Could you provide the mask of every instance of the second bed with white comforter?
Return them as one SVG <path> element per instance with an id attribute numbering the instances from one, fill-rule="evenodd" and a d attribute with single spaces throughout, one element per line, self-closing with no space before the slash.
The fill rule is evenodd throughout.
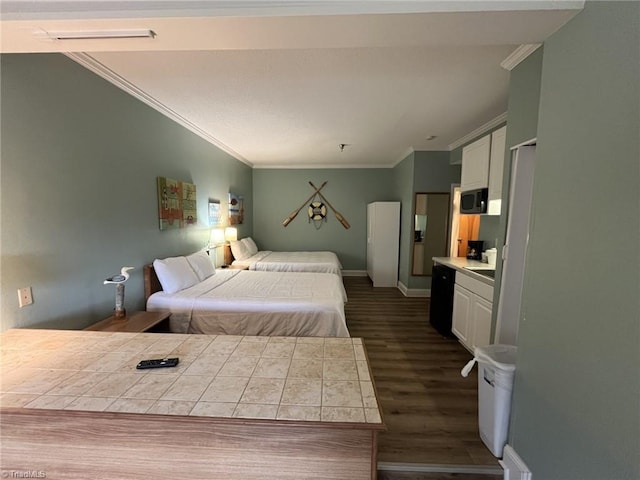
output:
<path id="1" fill-rule="evenodd" d="M 172 331 L 182 333 L 286 336 L 325 336 L 348 337 L 344 308 L 346 296 L 341 277 L 335 274 L 302 272 L 294 275 L 284 272 L 241 271 L 243 270 L 220 270 L 200 283 L 175 293 L 156 292 L 147 299 L 147 310 L 168 310 L 172 312 L 170 322 Z"/>
<path id="2" fill-rule="evenodd" d="M 250 270 L 284 272 L 308 272 L 331 273 L 340 276 L 342 266 L 335 252 L 325 251 L 276 252 L 274 251 L 259 251 L 258 253 L 248 258 L 241 260 L 234 260 L 233 265 L 248 267 Z"/>

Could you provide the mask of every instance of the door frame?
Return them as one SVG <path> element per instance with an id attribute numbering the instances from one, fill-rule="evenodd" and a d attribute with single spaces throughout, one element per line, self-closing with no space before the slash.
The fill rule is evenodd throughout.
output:
<path id="1" fill-rule="evenodd" d="M 536 153 L 536 138 L 510 148 L 512 166 L 509 184 L 509 197 L 505 243 L 502 249 L 502 271 L 495 332 L 494 339 L 495 343 L 517 345 L 517 338 L 522 308 L 521 304 L 528 247 Z"/>
<path id="2" fill-rule="evenodd" d="M 461 185 L 460 183 L 451 184 L 450 193 L 450 197 L 449 242 L 448 249 L 450 257 L 457 257 L 458 245 L 459 214 L 459 209 Z M 454 255 L 454 248 L 456 253 Z"/>

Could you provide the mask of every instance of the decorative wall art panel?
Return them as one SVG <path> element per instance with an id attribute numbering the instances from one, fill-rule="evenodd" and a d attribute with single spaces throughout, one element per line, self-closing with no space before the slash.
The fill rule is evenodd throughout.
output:
<path id="1" fill-rule="evenodd" d="M 196 185 L 164 177 L 157 177 L 158 206 L 159 218 L 159 226 L 160 230 L 164 230 L 182 228 L 189 226 L 196 225 L 197 221 Z"/>
<path id="2" fill-rule="evenodd" d="M 243 197 L 239 195 L 233 193 L 229 193 L 229 225 L 236 225 L 243 224 L 244 218 L 244 214 Z"/>
<path id="3" fill-rule="evenodd" d="M 195 184 L 183 182 L 182 185 L 182 193 L 183 225 L 181 226 L 195 226 L 197 223 L 197 205 L 196 188 Z"/>
<path id="4" fill-rule="evenodd" d="M 209 200 L 208 208 L 209 222 L 209 226 L 218 226 L 222 225 L 221 208 L 220 201 L 216 200 Z"/>

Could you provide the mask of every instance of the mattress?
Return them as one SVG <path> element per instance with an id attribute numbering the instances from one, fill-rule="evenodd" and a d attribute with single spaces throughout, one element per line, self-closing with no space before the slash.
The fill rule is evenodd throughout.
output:
<path id="1" fill-rule="evenodd" d="M 342 267 L 337 255 L 333 252 L 327 251 L 278 252 L 270 251 L 261 251 L 249 258 L 242 260 L 234 260 L 233 265 L 248 267 L 251 270 L 281 272 L 307 272 L 332 273 L 340 276 Z"/>
<path id="2" fill-rule="evenodd" d="M 346 295 L 341 278 L 334 274 L 302 272 L 294 275 L 289 273 L 234 270 L 218 270 L 216 274 L 193 286 L 173 294 L 157 292 L 150 296 L 147 302 L 147 310 L 170 310 L 172 314 L 170 320 L 171 331 L 181 333 L 284 336 L 319 336 L 348 337 L 344 308 Z"/>

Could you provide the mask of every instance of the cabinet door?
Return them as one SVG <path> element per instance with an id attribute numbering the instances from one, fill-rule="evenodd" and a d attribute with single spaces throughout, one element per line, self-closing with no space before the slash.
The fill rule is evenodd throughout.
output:
<path id="1" fill-rule="evenodd" d="M 471 299 L 472 293 L 456 284 L 454 288 L 452 323 L 452 331 L 461 342 L 465 346 L 469 347 L 468 329 L 469 329 Z"/>
<path id="2" fill-rule="evenodd" d="M 464 191 L 488 187 L 489 177 L 490 148 L 491 142 L 491 134 L 486 136 L 468 145 L 463 148 L 462 159 L 461 190 Z"/>
<path id="3" fill-rule="evenodd" d="M 487 214 L 492 215 L 500 215 L 501 211 L 502 187 L 503 175 L 505 156 L 506 134 L 506 125 L 491 134 L 491 148 L 489 172 L 488 195 L 488 205 Z"/>
<path id="4" fill-rule="evenodd" d="M 474 295 L 471 308 L 471 321 L 473 333 L 469 333 L 472 348 L 485 346 L 490 344 L 491 319 L 492 313 L 492 303 L 478 296 Z"/>

